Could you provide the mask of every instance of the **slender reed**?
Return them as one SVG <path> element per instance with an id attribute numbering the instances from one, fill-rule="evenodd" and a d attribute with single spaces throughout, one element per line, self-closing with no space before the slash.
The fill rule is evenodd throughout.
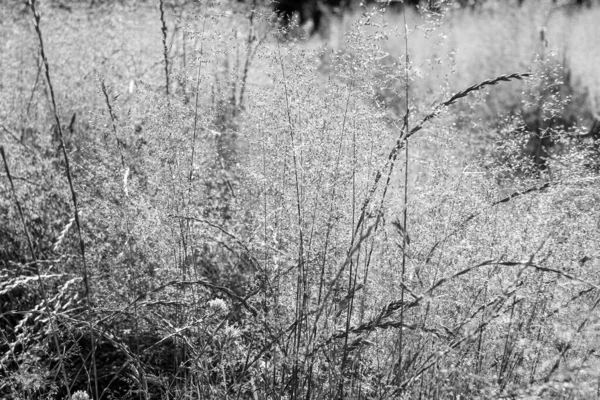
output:
<path id="1" fill-rule="evenodd" d="M 306 280 L 306 274 L 304 262 L 304 244 L 300 192 L 300 187 L 298 173 L 298 165 L 295 146 L 294 131 L 289 100 L 287 84 L 283 59 L 281 54 L 279 42 L 277 42 L 277 46 L 280 62 L 283 80 L 290 137 L 291 141 L 292 155 L 294 169 L 296 196 L 296 204 L 298 223 L 299 242 L 298 255 L 297 293 L 296 314 L 296 319 L 298 322 L 296 329 L 294 342 L 294 364 L 292 376 L 292 382 L 293 398 L 297 398 L 298 382 L 298 360 L 301 338 L 305 305 L 307 293 Z"/>
<path id="2" fill-rule="evenodd" d="M 109 95 L 109 91 L 106 86 L 104 79 L 100 78 L 101 89 L 104 95 L 105 103 L 107 107 L 111 121 L 112 132 L 113 132 L 119 153 L 120 157 L 121 165 L 123 169 L 123 173 L 126 174 L 126 166 L 122 149 L 122 145 L 121 141 L 118 136 L 116 123 L 117 119 L 110 102 Z M 127 191 L 125 188 L 125 192 L 127 195 Z"/>
<path id="3" fill-rule="evenodd" d="M 169 62 L 168 57 L 167 34 L 167 28 L 164 13 L 164 7 L 163 0 L 159 0 L 159 6 L 161 25 L 162 38 L 164 63 L 165 79 L 166 80 L 165 85 L 166 95 L 168 99 L 169 96 L 169 89 L 170 85 L 169 80 Z"/>
<path id="4" fill-rule="evenodd" d="M 406 258 L 408 239 L 408 228 L 407 224 L 408 204 L 408 178 L 409 156 L 409 148 L 408 137 L 406 137 L 404 146 L 405 152 L 404 175 L 403 200 L 403 233 L 402 238 L 403 242 L 402 251 L 401 278 L 401 302 L 404 303 L 405 286 Z M 409 130 L 409 119 L 410 115 L 409 100 L 409 64 L 410 60 L 408 46 L 408 28 L 406 20 L 406 12 L 403 12 L 404 32 L 405 50 L 406 48 L 404 68 L 405 66 L 405 100 L 406 106 L 404 120 L 404 126 L 407 133 Z M 401 327 L 399 331 L 399 355 L 397 381 L 402 382 L 403 358 L 403 340 L 404 310 L 403 306 L 400 311 L 400 319 Z"/>
<path id="5" fill-rule="evenodd" d="M 246 57 L 241 82 L 240 92 L 237 107 L 234 108 L 234 116 L 235 116 L 239 108 L 243 107 L 244 96 L 249 69 L 252 57 L 253 57 L 252 46 L 253 42 L 256 41 L 256 36 L 254 26 L 254 20 L 256 12 L 257 4 L 257 0 L 253 0 L 250 14 L 249 15 L 249 31 L 246 46 Z"/>
<path id="6" fill-rule="evenodd" d="M 96 345 L 94 332 L 92 327 L 91 300 L 91 293 L 89 285 L 88 271 L 86 261 L 85 245 L 83 239 L 81 225 L 79 217 L 79 211 L 76 192 L 74 188 L 69 159 L 66 149 L 61 125 L 56 104 L 55 95 L 50 76 L 49 65 L 44 48 L 43 39 L 40 23 L 41 18 L 36 9 L 36 0 L 28 0 L 30 8 L 34 17 L 34 25 L 39 42 L 40 53 L 44 66 L 45 75 L 47 82 L 55 121 L 57 128 L 61 148 L 65 163 L 65 170 L 68 183 L 74 208 L 74 214 L 75 222 L 78 234 L 83 267 L 83 275 L 88 315 L 87 320 L 90 332 L 92 364 L 92 370 L 94 382 L 94 393 L 96 398 L 98 398 L 98 392 L 95 348 Z"/>
<path id="7" fill-rule="evenodd" d="M 356 278 L 353 286 L 353 272 L 354 260 L 351 258 L 349 265 L 349 271 L 348 292 L 346 297 L 348 301 L 346 309 L 346 322 L 345 327 L 346 335 L 344 339 L 344 349 L 340 373 L 338 391 L 338 395 L 344 397 L 344 376 L 348 355 L 348 337 L 347 333 L 350 327 L 353 308 L 352 308 L 355 289 Z M 350 99 L 354 83 L 355 82 L 351 81 L 348 93 L 342 126 L 342 133 L 340 139 L 340 144 L 338 154 L 338 165 L 342 147 L 342 142 L 349 107 Z M 336 183 L 334 183 L 332 191 L 332 207 L 334 199 Z M 354 236 L 351 233 L 351 242 L 348 251 L 352 250 Z M 336 175 L 339 174 L 339 164 L 336 168 Z M 355 188 L 353 184 L 353 194 L 355 193 Z M 354 214 L 353 212 L 352 219 L 354 223 Z M 354 184 L 354 173 L 353 175 L 353 182 Z M 329 211 L 331 215 L 333 210 Z"/>
<path id="8" fill-rule="evenodd" d="M 194 117 L 192 141 L 191 145 L 190 168 L 188 178 L 188 205 L 190 203 L 194 168 L 195 152 L 197 135 L 198 121 L 199 98 L 200 84 L 200 77 L 204 44 L 204 40 L 205 26 L 207 17 L 208 7 L 204 11 L 200 42 L 200 48 L 197 60 L 196 87 L 194 111 Z"/>

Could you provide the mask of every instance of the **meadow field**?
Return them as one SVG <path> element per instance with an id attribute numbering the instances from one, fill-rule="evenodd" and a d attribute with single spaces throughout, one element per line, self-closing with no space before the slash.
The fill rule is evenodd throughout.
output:
<path id="1" fill-rule="evenodd" d="M 267 1 L 123 0 L 119 1 L 17 0 L 0 2 L 0 399 L 600 399 L 600 1 L 579 8 L 569 0 L 483 1 L 471 6 L 443 0 L 439 9 L 407 7 L 404 12 L 356 2 L 343 12 L 324 7 L 324 23 L 311 35 L 311 24 L 280 26 Z"/>

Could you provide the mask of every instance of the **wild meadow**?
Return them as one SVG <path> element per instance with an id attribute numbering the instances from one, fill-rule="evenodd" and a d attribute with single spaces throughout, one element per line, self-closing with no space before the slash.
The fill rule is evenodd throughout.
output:
<path id="1" fill-rule="evenodd" d="M 0 5 L 0 399 L 599 399 L 600 383 L 600 3 L 578 6 L 569 0 L 455 2 L 390 9 L 377 3 L 355 3 L 340 11 L 323 3 L 323 22 L 281 24 L 268 2 L 154 0 L 88 1 L 48 0 L 7 1 Z"/>

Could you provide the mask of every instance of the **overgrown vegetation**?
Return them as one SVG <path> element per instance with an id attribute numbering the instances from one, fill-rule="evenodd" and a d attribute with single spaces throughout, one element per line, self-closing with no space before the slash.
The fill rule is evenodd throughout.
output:
<path id="1" fill-rule="evenodd" d="M 599 398 L 600 362 L 597 356 L 600 248 L 600 151 L 598 38 L 584 36 L 600 17 L 600 6 L 580 11 L 551 0 L 523 6 L 490 0 L 478 9 L 442 3 L 441 9 L 383 13 L 375 4 L 361 5 L 341 15 L 325 15 L 328 28 L 307 39 L 301 27 L 281 26 L 261 2 L 95 2 L 86 4 L 28 0 L 28 5 L 2 3 L 0 33 L 0 117 L 2 169 L 0 192 L 0 396 L 8 398 L 330 399 Z"/>

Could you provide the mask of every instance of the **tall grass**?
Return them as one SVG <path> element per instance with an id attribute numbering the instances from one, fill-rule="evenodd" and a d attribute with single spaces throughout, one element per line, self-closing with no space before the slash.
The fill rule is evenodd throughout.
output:
<path id="1" fill-rule="evenodd" d="M 567 130 L 549 119 L 578 104 L 588 108 L 595 93 L 584 94 L 553 57 L 551 33 L 548 47 L 541 47 L 538 28 L 526 25 L 531 14 L 508 7 L 475 12 L 450 10 L 440 15 L 382 14 L 370 5 L 340 20 L 331 19 L 333 37 L 293 38 L 273 34 L 269 10 L 257 4 L 200 4 L 188 13 L 169 11 L 170 2 L 92 10 L 99 15 L 81 26 L 81 41 L 98 36 L 98 54 L 68 54 L 70 63 L 59 57 L 62 43 L 72 40 L 70 34 L 56 35 L 50 17 L 42 39 L 40 24 L 48 14 L 77 21 L 83 11 L 74 6 L 72 17 L 46 6 L 40 16 L 31 2 L 36 25 L 22 45 L 43 49 L 39 65 L 32 58 L 22 65 L 30 83 L 13 95 L 38 111 L 6 118 L 6 150 L 12 155 L 11 192 L 1 190 L 0 203 L 9 210 L 0 239 L 12 246 L 11 261 L 0 265 L 7 282 L 0 289 L 6 335 L 2 336 L 2 393 L 63 397 L 84 389 L 97 398 L 461 398 L 593 398 L 598 392 L 598 362 L 595 358 L 599 221 L 598 177 L 587 154 L 595 149 L 576 134 L 588 132 L 589 115 Z M 479 51 L 463 48 L 461 39 L 483 22 L 494 32 L 504 32 L 500 20 L 525 33 L 501 40 L 476 35 Z M 557 142 L 542 168 L 523 150 L 530 134 L 551 135 Z M 528 104 L 535 104 L 541 130 L 529 133 L 522 121 Z M 48 293 L 32 288 L 26 265 L 40 266 L 36 279 Z M 552 18 L 584 21 L 586 17 L 557 10 Z M 131 32 L 129 42 L 110 36 L 111 30 Z M 50 125 L 55 124 L 60 153 L 53 150 Z M 38 69 L 46 75 L 47 91 L 35 81 Z M 84 269 L 83 289 L 76 286 L 81 265 Z M 27 58 L 5 53 L 14 64 Z M 61 368 L 64 381 L 54 380 L 56 367 Z M 15 76 L 4 73 L 3 80 L 13 86 Z M 21 255 L 20 242 L 35 250 Z M 66 172 L 69 186 L 54 177 Z M 10 116 L 10 106 L 2 102 L 0 111 Z M 62 32 L 78 32 L 69 22 Z M 29 234 L 15 228 L 18 219 Z M 78 119 L 62 120 L 75 111 Z"/>
<path id="2" fill-rule="evenodd" d="M 92 325 L 92 321 L 93 315 L 89 280 L 88 267 L 86 263 L 86 257 L 85 246 L 82 234 L 81 223 L 79 217 L 79 210 L 76 191 L 75 192 L 69 158 L 65 145 L 63 130 L 58 112 L 54 90 L 50 74 L 50 69 L 44 46 L 43 37 L 40 24 L 41 18 L 36 9 L 36 4 L 35 0 L 28 0 L 34 20 L 34 25 L 39 43 L 39 48 L 41 60 L 44 66 L 44 71 L 50 99 L 52 112 L 55 120 L 59 143 L 65 163 L 65 171 L 73 206 L 74 219 L 79 239 L 79 249 L 81 253 L 82 263 L 82 273 L 85 291 L 87 310 L 87 319 L 91 344 L 91 366 L 92 370 L 91 379 L 95 397 L 98 397 L 98 375 L 96 369 L 96 358 L 95 354 L 96 350 L 95 335 Z M 61 357 L 61 367 L 63 367 L 63 362 Z M 45 295 L 42 294 L 45 302 Z"/>
<path id="3" fill-rule="evenodd" d="M 0 155 L 2 156 L 5 172 L 10 184 L 14 199 L 27 241 L 31 257 L 37 278 L 39 288 L 39 292 L 44 304 L 44 309 L 50 325 L 51 333 L 56 350 L 59 352 L 58 357 L 60 369 L 65 382 L 67 382 L 67 377 L 65 369 L 62 351 L 58 341 L 57 329 L 51 313 L 45 286 L 38 264 L 37 257 L 21 205 L 17 197 L 12 176 L 11 175 L 6 155 L 3 146 L 0 146 Z M 18 368 L 20 368 L 20 363 L 13 350 L 9 349 L 12 357 Z M 3 338 L 7 344 L 9 339 L 3 333 Z M 70 390 L 67 385 L 67 394 L 70 398 Z"/>

